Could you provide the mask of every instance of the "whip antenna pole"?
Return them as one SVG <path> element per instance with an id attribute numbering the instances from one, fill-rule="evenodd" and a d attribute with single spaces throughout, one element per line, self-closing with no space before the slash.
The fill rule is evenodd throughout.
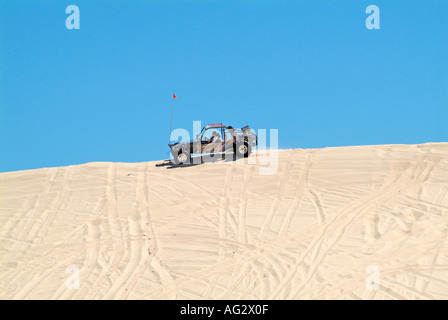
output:
<path id="1" fill-rule="evenodd" d="M 174 100 L 178 97 L 173 93 L 172 107 L 171 114 L 170 126 L 170 130 L 169 143 L 171 142 L 170 137 L 171 137 L 172 127 L 173 114 L 174 108 Z"/>

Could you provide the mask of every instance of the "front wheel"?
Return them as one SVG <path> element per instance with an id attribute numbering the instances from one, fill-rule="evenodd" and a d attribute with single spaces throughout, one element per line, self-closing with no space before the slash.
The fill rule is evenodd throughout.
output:
<path id="1" fill-rule="evenodd" d="M 234 153 L 236 156 L 237 157 L 242 157 L 246 158 L 250 155 L 251 151 L 251 147 L 247 141 L 245 141 L 240 143 L 234 144 L 233 150 L 234 148 Z"/>

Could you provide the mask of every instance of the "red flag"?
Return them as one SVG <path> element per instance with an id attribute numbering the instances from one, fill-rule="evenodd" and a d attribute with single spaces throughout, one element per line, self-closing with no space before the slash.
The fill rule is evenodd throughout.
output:
<path id="1" fill-rule="evenodd" d="M 173 99 L 177 98 L 177 97 L 173 92 Z"/>

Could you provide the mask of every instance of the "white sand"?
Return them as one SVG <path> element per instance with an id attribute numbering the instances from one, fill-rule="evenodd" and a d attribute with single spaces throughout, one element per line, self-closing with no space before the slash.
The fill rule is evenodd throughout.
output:
<path id="1" fill-rule="evenodd" d="M 132 164 L 118 163 L 90 163 L 82 165 L 4 173 L 0 173 L 0 299 L 326 299 L 448 299 L 448 142 L 418 145 L 391 145 L 279 151 L 279 167 L 276 175 L 259 175 L 259 164 L 212 163 L 181 168 L 155 167 L 163 161 Z M 66 280 L 72 275 L 67 268 L 73 265 L 79 269 L 79 289 L 67 289 Z M 365 279 L 375 276 L 366 272 L 368 266 L 379 272 L 379 289 L 367 288 Z"/>

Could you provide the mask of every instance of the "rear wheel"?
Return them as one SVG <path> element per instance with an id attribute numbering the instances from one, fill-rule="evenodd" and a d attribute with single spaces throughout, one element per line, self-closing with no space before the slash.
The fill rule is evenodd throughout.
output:
<path id="1" fill-rule="evenodd" d="M 183 164 L 190 163 L 191 159 L 191 157 L 190 153 L 186 150 L 180 150 L 178 154 L 176 155 L 174 155 L 174 162 L 177 164 Z"/>

